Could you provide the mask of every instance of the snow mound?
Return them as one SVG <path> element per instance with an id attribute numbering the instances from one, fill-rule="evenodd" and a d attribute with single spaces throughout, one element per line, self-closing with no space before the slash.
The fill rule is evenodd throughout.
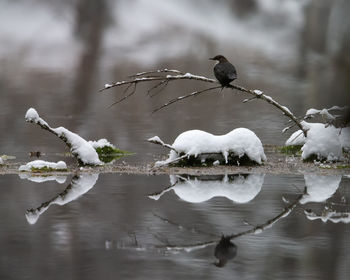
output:
<path id="1" fill-rule="evenodd" d="M 157 201 L 162 195 L 171 190 L 173 190 L 178 197 L 183 200 L 190 203 L 201 203 L 209 200 L 215 197 L 224 197 L 236 203 L 246 203 L 254 199 L 261 190 L 264 180 L 264 174 L 251 174 L 246 177 L 241 175 L 235 176 L 224 176 L 222 180 L 211 180 L 206 177 L 205 180 L 200 180 L 200 177 L 191 178 L 189 179 L 172 175 L 170 175 L 170 181 L 173 186 L 157 194 L 148 197 Z"/>
<path id="2" fill-rule="evenodd" d="M 187 155 L 196 157 L 201 154 L 206 154 L 221 153 L 225 159 L 225 163 L 228 163 L 228 156 L 232 153 L 240 158 L 246 155 L 253 161 L 259 164 L 266 160 L 266 158 L 262 144 L 260 140 L 255 133 L 248 129 L 244 128 L 237 128 L 224 135 L 216 135 L 200 130 L 191 130 L 181 133 L 175 140 L 171 146 L 174 150 L 170 151 L 169 158 L 164 162 L 158 162 L 155 164 L 165 164 L 174 160 L 182 153 Z M 158 139 L 154 137 L 153 139 Z"/>
<path id="3" fill-rule="evenodd" d="M 309 202 L 322 202 L 333 196 L 338 188 L 341 181 L 342 176 L 331 176 L 309 175 L 304 175 L 305 183 L 307 189 L 307 193 L 304 195 L 300 201 L 301 204 L 305 204 Z"/>
<path id="4" fill-rule="evenodd" d="M 58 161 L 57 163 L 44 161 L 42 160 L 36 160 L 34 161 L 28 162 L 28 163 L 19 167 L 19 171 L 31 171 L 33 167 L 34 168 L 38 169 L 47 168 L 55 170 L 66 170 L 67 168 L 67 167 L 66 163 L 62 161 Z"/>
<path id="5" fill-rule="evenodd" d="M 50 127 L 47 122 L 42 119 L 34 108 L 29 108 L 25 116 L 26 121 L 31 122 L 37 123 L 43 128 L 53 133 L 63 140 L 70 146 L 70 150 L 72 154 L 78 158 L 83 164 L 98 165 L 104 164 L 100 160 L 96 151 L 92 145 L 84 139 L 77 134 L 72 132 L 67 129 L 63 127 L 53 128 Z M 104 138 L 100 140 L 105 140 Z"/>
<path id="6" fill-rule="evenodd" d="M 327 126 L 322 123 L 309 123 L 304 121 L 302 124 L 308 130 L 306 139 L 301 130 L 294 132 L 285 143 L 287 146 L 294 145 L 303 145 L 302 150 L 302 158 L 306 159 L 313 155 L 316 155 L 318 159 L 326 159 L 330 161 L 335 160 L 339 160 L 342 155 L 342 148 L 349 149 L 350 147 L 350 127 L 340 129 L 335 127 L 331 125 Z"/>

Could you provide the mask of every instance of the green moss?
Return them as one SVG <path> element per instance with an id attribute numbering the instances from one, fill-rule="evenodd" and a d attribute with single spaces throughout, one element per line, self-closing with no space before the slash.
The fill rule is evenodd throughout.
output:
<path id="1" fill-rule="evenodd" d="M 116 159 L 118 159 L 125 156 L 132 155 L 133 153 L 126 151 L 120 150 L 120 149 L 109 146 L 102 146 L 104 147 L 99 147 L 95 149 L 98 154 L 100 160 L 105 163 L 108 163 Z"/>
<path id="2" fill-rule="evenodd" d="M 35 173 L 39 173 L 56 172 L 65 172 L 68 170 L 66 169 L 56 169 L 45 166 L 41 168 L 33 167 L 31 167 L 31 172 Z"/>
<path id="3" fill-rule="evenodd" d="M 284 154 L 290 155 L 301 156 L 301 149 L 302 145 L 291 145 L 289 146 L 283 146 L 279 148 L 278 147 L 279 152 L 283 153 Z"/>

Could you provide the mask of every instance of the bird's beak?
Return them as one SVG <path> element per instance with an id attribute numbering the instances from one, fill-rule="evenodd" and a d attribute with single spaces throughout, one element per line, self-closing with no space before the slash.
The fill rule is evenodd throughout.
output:
<path id="1" fill-rule="evenodd" d="M 214 60 L 214 58 L 209 58 L 209 60 Z"/>

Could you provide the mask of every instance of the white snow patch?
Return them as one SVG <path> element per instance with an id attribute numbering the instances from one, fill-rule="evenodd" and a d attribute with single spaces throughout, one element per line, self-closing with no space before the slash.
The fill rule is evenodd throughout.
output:
<path id="1" fill-rule="evenodd" d="M 297 130 L 299 131 L 295 131 L 287 140 L 285 144 L 286 146 L 297 145 L 304 145 L 306 140 L 306 139 L 302 130 Z"/>
<path id="2" fill-rule="evenodd" d="M 325 127 L 325 125 L 321 123 L 309 123 L 303 122 L 302 125 L 308 129 L 307 135 L 305 143 L 301 149 L 302 151 L 302 158 L 306 159 L 312 155 L 317 155 L 318 159 L 326 158 L 326 159 L 331 161 L 340 159 L 342 152 L 342 146 L 339 137 L 339 129 L 332 126 Z"/>
<path id="3" fill-rule="evenodd" d="M 303 131 L 299 130 L 293 133 L 286 142 L 285 145 L 289 146 L 292 145 L 303 145 L 302 150 L 302 158 L 306 159 L 313 154 L 317 155 L 318 159 L 325 158 L 328 160 L 339 160 L 342 155 L 342 148 L 350 149 L 350 127 L 342 128 L 343 129 L 337 128 L 331 125 L 327 126 L 322 123 L 310 123 L 303 121 L 302 124 L 308 130 L 306 139 L 304 136 Z"/>
<path id="4" fill-rule="evenodd" d="M 284 106 L 280 106 L 291 115 L 293 115 L 291 111 L 290 111 L 288 107 Z"/>
<path id="5" fill-rule="evenodd" d="M 170 151 L 169 158 L 163 162 L 157 162 L 156 165 L 163 165 L 176 159 L 181 152 L 187 155 L 196 157 L 200 154 L 209 153 L 220 153 L 224 156 L 226 164 L 228 161 L 228 156 L 230 152 L 240 157 L 247 155 L 251 160 L 260 164 L 267 159 L 266 158 L 262 144 L 260 140 L 253 131 L 245 128 L 237 128 L 224 135 L 216 135 L 200 130 L 191 130 L 181 133 L 175 140 L 171 146 L 178 152 L 173 151 L 175 150 Z"/>
<path id="6" fill-rule="evenodd" d="M 46 167 L 49 168 L 57 170 L 67 169 L 67 167 L 66 163 L 62 161 L 58 161 L 57 163 L 44 161 L 42 160 L 36 160 L 34 161 L 29 162 L 25 165 L 21 165 L 19 168 L 19 171 L 31 171 L 32 167 L 33 168 L 41 169 Z"/>
<path id="7" fill-rule="evenodd" d="M 255 90 L 252 91 L 257 95 L 259 95 L 259 96 L 263 94 L 263 91 L 255 89 Z"/>
<path id="8" fill-rule="evenodd" d="M 37 112 L 34 108 L 31 108 L 27 110 L 25 117 L 26 120 L 29 121 L 37 122 L 39 118 L 39 114 Z"/>
<path id="9" fill-rule="evenodd" d="M 313 175 L 304 175 L 305 183 L 308 192 L 304 195 L 300 201 L 301 204 L 305 204 L 309 202 L 323 202 L 329 198 L 335 193 L 338 188 L 341 181 L 342 176 L 329 176 Z"/>
<path id="10" fill-rule="evenodd" d="M 102 163 L 99 159 L 98 155 L 95 149 L 84 139 L 77 134 L 74 133 L 63 127 L 59 127 L 54 129 L 52 129 L 60 135 L 66 137 L 68 141 L 71 145 L 71 150 L 72 154 L 77 155 L 77 156 L 84 164 L 101 165 Z"/>
<path id="11" fill-rule="evenodd" d="M 101 139 L 97 141 L 88 141 L 89 144 L 95 149 L 99 148 L 108 147 L 115 148 L 115 146 L 108 141 L 109 140 L 102 138 L 104 139 Z"/>

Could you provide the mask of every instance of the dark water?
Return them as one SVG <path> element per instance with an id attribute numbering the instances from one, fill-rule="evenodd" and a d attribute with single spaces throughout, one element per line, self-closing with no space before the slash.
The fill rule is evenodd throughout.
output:
<path id="1" fill-rule="evenodd" d="M 336 176 L 326 177 L 318 176 L 266 175 L 262 174 L 194 177 L 145 176 L 106 174 L 85 174 L 74 177 L 60 178 L 56 181 L 35 182 L 12 175 L 1 176 L 0 218 L 1 222 L 0 235 L 0 279 L 222 279 L 348 279 L 350 258 L 349 225 L 349 178 Z M 224 268 L 213 265 L 218 261 L 214 255 L 215 244 L 201 248 L 191 247 L 187 250 L 166 250 L 167 246 L 195 245 L 207 241 L 219 241 L 221 235 L 239 234 L 255 227 L 256 231 L 231 240 L 237 248 L 237 256 L 228 260 Z M 306 184 L 308 193 L 300 197 Z M 311 217 L 323 214 L 324 220 Z M 292 205 L 291 211 L 283 210 Z M 306 215 L 304 209 L 311 209 Z"/>

